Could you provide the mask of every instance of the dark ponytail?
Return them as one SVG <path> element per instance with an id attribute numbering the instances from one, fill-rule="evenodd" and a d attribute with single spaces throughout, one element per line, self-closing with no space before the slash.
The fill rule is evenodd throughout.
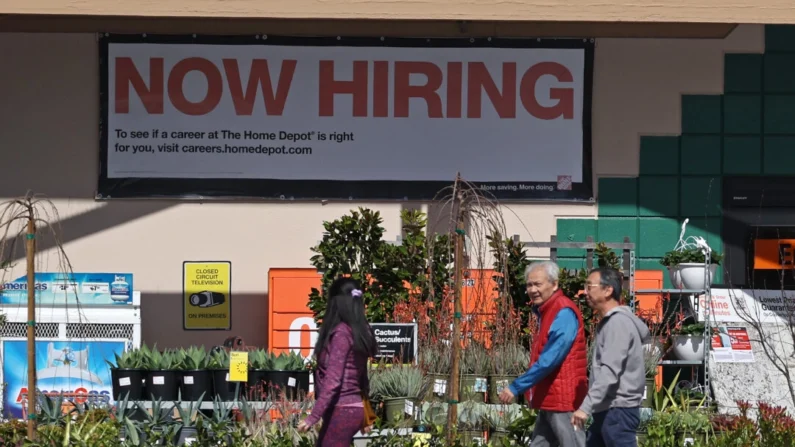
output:
<path id="1" fill-rule="evenodd" d="M 366 318 L 361 288 L 358 282 L 350 278 L 339 278 L 332 283 L 329 289 L 328 298 L 325 314 L 319 332 L 314 352 L 317 359 L 328 344 L 331 334 L 338 324 L 345 323 L 350 327 L 352 331 L 355 351 L 369 357 L 374 357 L 377 352 L 377 344 L 371 328 Z"/>

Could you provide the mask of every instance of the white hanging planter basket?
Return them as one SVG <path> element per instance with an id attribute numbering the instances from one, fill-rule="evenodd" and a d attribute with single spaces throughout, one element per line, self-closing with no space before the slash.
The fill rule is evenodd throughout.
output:
<path id="1" fill-rule="evenodd" d="M 672 351 L 677 359 L 685 361 L 698 362 L 704 359 L 705 346 L 703 334 L 698 334 L 694 335 L 677 335 L 673 337 Z"/>
<path id="2" fill-rule="evenodd" d="M 678 289 L 703 290 L 712 285 L 715 277 L 718 264 L 710 264 L 708 275 L 705 274 L 706 268 L 706 264 L 702 263 L 683 263 L 676 266 L 672 266 L 668 267 L 669 277 L 673 286 Z"/>

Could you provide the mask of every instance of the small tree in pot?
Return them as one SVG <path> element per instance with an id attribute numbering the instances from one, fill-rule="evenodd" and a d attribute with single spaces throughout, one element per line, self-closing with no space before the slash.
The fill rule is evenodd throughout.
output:
<path id="1" fill-rule="evenodd" d="M 460 393 L 462 400 L 471 400 L 477 402 L 485 402 L 484 396 L 488 391 L 488 377 L 491 372 L 491 358 L 488 352 L 484 346 L 476 342 L 472 341 L 463 352 L 461 368 L 462 375 L 461 376 Z"/>
<path id="2" fill-rule="evenodd" d="M 529 362 L 530 356 L 529 351 L 518 343 L 507 343 L 496 346 L 492 350 L 492 373 L 489 377 L 489 402 L 492 404 L 500 404 L 499 395 L 510 383 L 526 371 L 529 367 Z"/>
<path id="3" fill-rule="evenodd" d="M 451 360 L 451 350 L 448 344 L 443 343 L 433 346 L 426 346 L 421 349 L 420 356 L 420 362 L 421 366 L 425 372 L 428 382 L 428 392 L 425 399 L 431 402 L 446 402 L 446 395 L 448 397 L 447 380 L 450 376 Z"/>

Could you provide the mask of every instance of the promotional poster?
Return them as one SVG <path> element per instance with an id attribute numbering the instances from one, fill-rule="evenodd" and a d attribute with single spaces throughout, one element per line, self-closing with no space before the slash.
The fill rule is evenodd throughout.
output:
<path id="1" fill-rule="evenodd" d="M 128 273 L 74 273 L 70 274 L 56 273 L 36 273 L 35 278 L 36 305 L 78 305 L 84 306 L 101 305 L 133 305 L 133 275 Z M 22 276 L 12 281 L 4 283 L 0 292 L 0 304 L 23 305 L 27 303 L 27 276 Z"/>
<path id="2" fill-rule="evenodd" d="M 110 368 L 106 361 L 113 361 L 116 354 L 121 354 L 125 348 L 125 341 L 36 341 L 36 352 L 37 385 L 41 393 L 59 393 L 78 395 L 69 399 L 81 404 L 93 395 L 107 395 L 108 399 L 112 399 L 112 385 Z M 5 418 L 23 418 L 23 395 L 27 393 L 27 342 L 23 340 L 4 340 L 3 345 L 3 380 L 6 384 L 3 411 Z"/>

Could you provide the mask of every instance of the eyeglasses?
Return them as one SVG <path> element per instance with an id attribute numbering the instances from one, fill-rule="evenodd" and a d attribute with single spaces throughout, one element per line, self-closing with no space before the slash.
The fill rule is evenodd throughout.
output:
<path id="1" fill-rule="evenodd" d="M 585 286 L 586 289 L 589 290 L 593 288 L 600 287 L 601 287 L 601 284 L 596 284 L 586 283 Z"/>

